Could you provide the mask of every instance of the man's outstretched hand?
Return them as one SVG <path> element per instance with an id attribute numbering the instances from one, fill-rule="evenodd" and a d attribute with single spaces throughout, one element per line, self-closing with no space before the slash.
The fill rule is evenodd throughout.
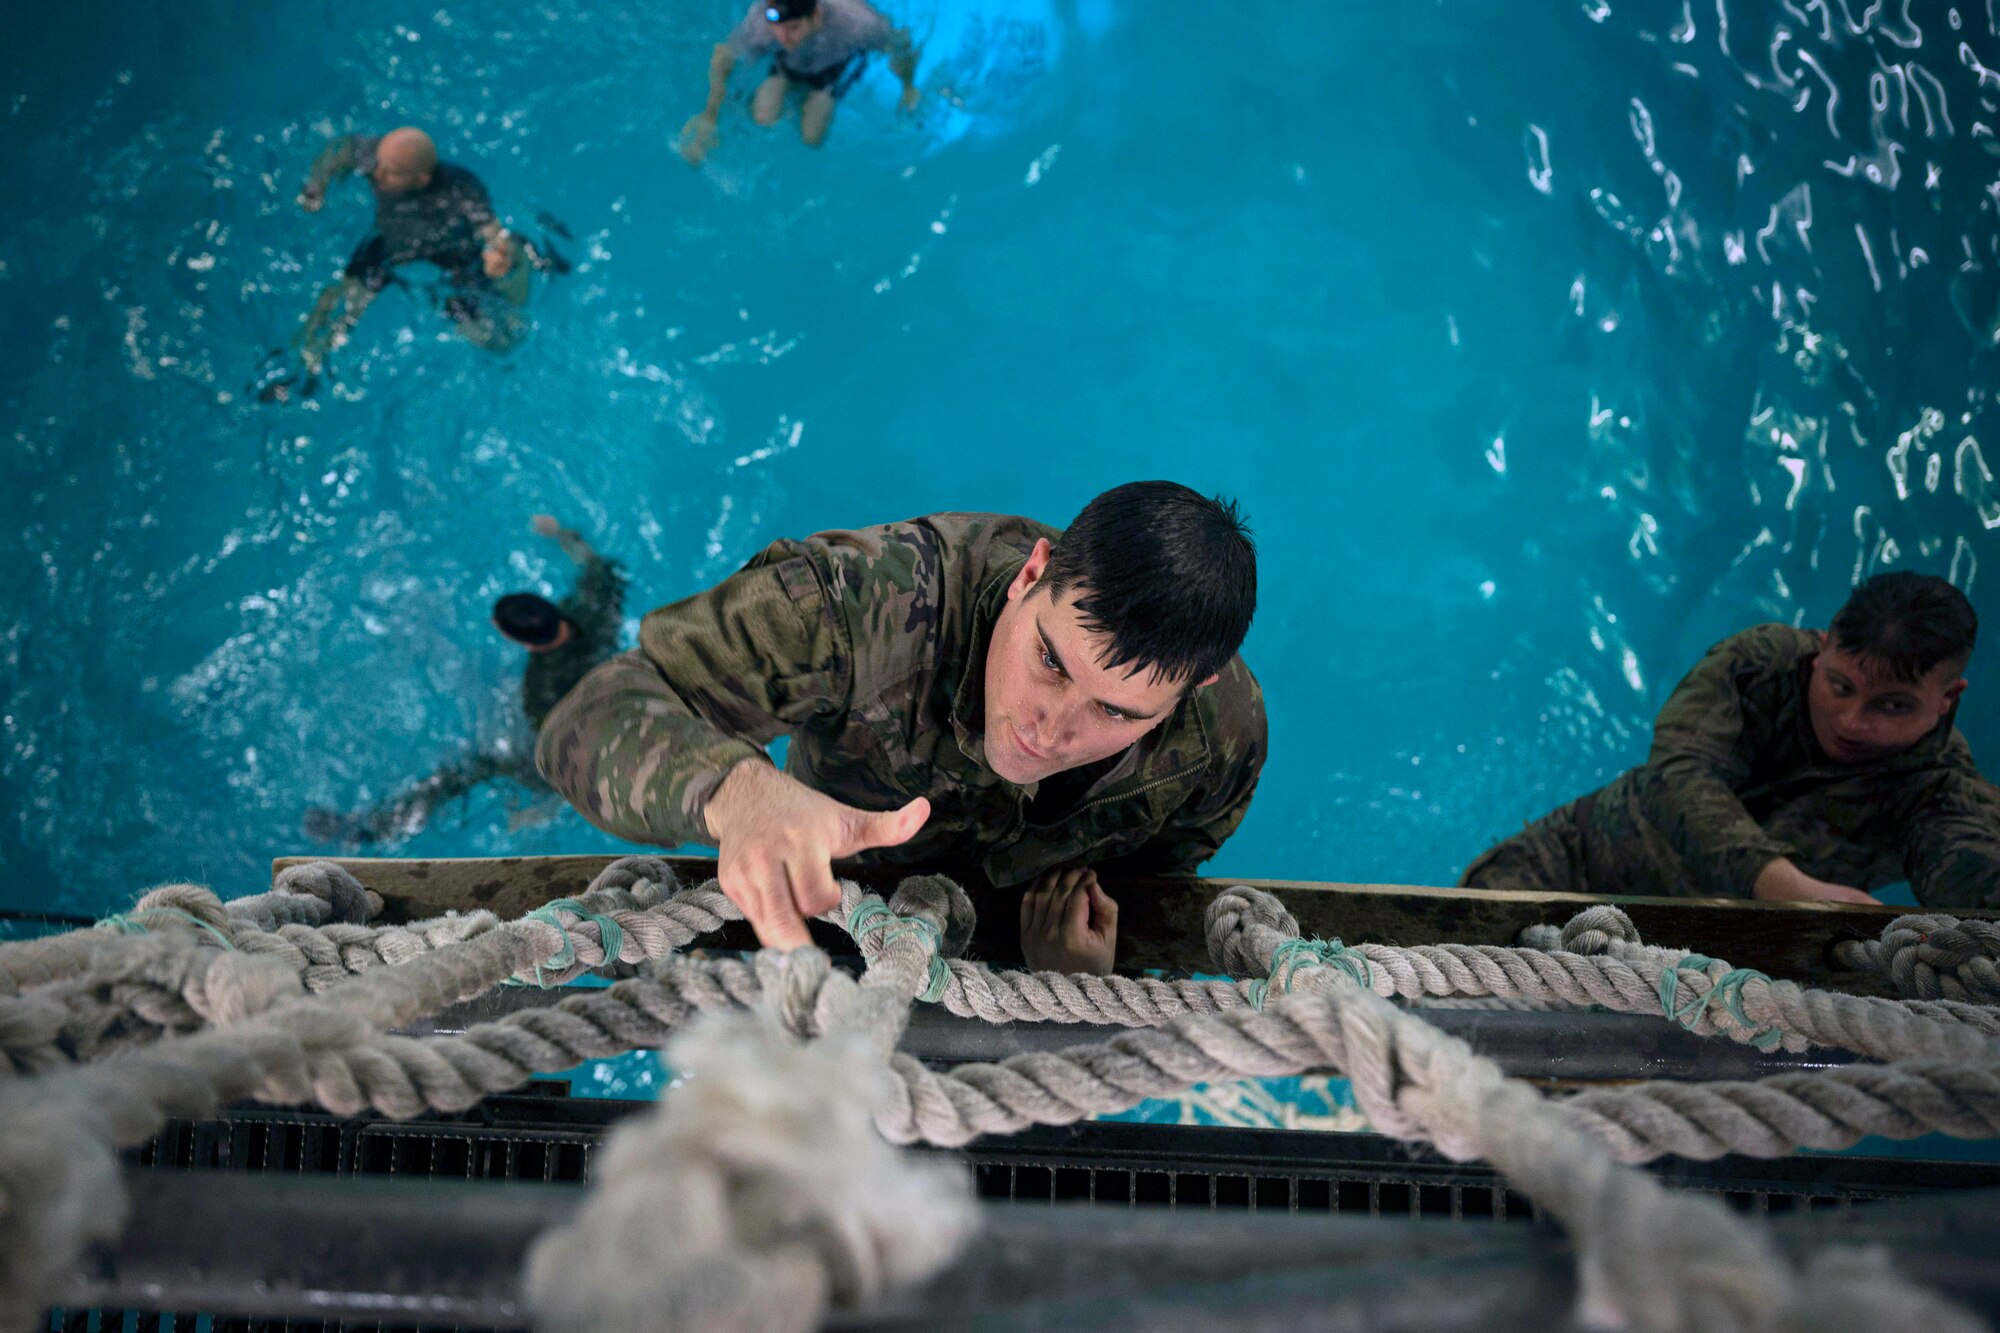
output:
<path id="1" fill-rule="evenodd" d="M 1828 902 L 1880 906 L 1880 901 L 1872 895 L 1850 886 L 1820 880 L 1806 874 L 1788 859 L 1780 857 L 1770 862 L 1758 876 L 1752 889 L 1755 900 L 1771 902 Z"/>
<path id="2" fill-rule="evenodd" d="M 1104 975 L 1111 973 L 1115 957 L 1118 908 L 1099 883 L 1094 870 L 1084 867 L 1047 871 L 1035 881 L 1022 898 L 1020 928 L 1024 959 L 1033 970 Z"/>
<path id="3" fill-rule="evenodd" d="M 805 920 L 838 906 L 840 893 L 830 862 L 872 848 L 903 844 L 921 828 L 931 812 L 928 800 L 920 797 L 894 811 L 870 812 L 851 807 L 813 790 L 764 763 L 750 759 L 736 765 L 710 799 L 706 811 L 709 830 L 717 840 L 721 889 L 744 913 L 764 947 L 794 949 L 811 943 Z"/>
<path id="4" fill-rule="evenodd" d="M 706 112 L 698 112 L 685 123 L 676 141 L 678 150 L 691 165 L 699 165 L 719 142 L 718 122 L 716 117 Z"/>

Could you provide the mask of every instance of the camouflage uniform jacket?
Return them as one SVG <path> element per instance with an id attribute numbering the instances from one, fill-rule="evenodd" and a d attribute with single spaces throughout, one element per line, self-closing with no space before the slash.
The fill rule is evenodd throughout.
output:
<path id="1" fill-rule="evenodd" d="M 1038 538 L 1055 539 L 1057 531 L 1025 519 L 980 514 L 939 514 L 901 523 L 776 542 L 715 588 L 647 615 L 638 648 L 595 669 L 550 715 L 541 731 L 537 757 L 543 773 L 592 823 L 622 838 L 665 845 L 712 841 L 704 818 L 707 800 L 736 763 L 764 759 L 764 744 L 788 734 L 787 772 L 818 791 L 863 809 L 892 809 L 920 795 L 930 798 L 933 814 L 910 843 L 870 854 L 875 860 L 971 862 L 998 886 L 1022 883 L 1049 867 L 1114 859 L 1135 872 L 1186 873 L 1213 854 L 1242 821 L 1267 751 L 1261 690 L 1238 656 L 1213 685 L 1191 692 L 1165 721 L 1115 758 L 1065 810 L 1030 810 L 1038 787 L 1007 784 L 982 758 L 983 683 L 988 640 L 1011 582 Z"/>
<path id="2" fill-rule="evenodd" d="M 1967 744 L 1948 716 L 1910 750 L 1858 764 L 1834 764 L 1816 743 L 1808 708 L 1808 686 L 1821 641 L 1816 633 L 1771 623 L 1740 632 L 1710 650 L 1674 691 L 1658 715 L 1649 762 L 1531 827 L 1520 838 L 1533 839 L 1540 827 L 1566 826 L 1583 891 L 1749 897 L 1760 871 L 1781 856 L 1815 877 L 1871 891 L 1906 878 L 1919 902 L 1929 906 L 2000 906 L 2000 791 L 1979 775 Z"/>

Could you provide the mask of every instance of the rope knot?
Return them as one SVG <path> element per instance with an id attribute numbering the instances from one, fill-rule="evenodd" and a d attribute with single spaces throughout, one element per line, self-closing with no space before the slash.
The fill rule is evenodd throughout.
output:
<path id="1" fill-rule="evenodd" d="M 523 921 L 535 921 L 554 927 L 561 939 L 561 945 L 554 955 L 534 965 L 533 984 L 544 989 L 563 983 L 584 966 L 578 963 L 576 941 L 561 915 L 565 914 L 577 922 L 596 924 L 602 953 L 602 966 L 618 961 L 624 940 L 624 929 L 611 916 L 591 911 L 584 903 L 572 898 L 558 898 L 524 914 Z M 545 966 L 558 974 L 545 980 L 542 972 Z"/>
<path id="2" fill-rule="evenodd" d="M 1699 1028 L 1711 1002 L 1718 1002 L 1745 1035 L 1746 1042 L 1764 1051 L 1774 1050 L 1782 1043 L 1783 1033 L 1773 1026 L 1757 1027 L 1748 1017 L 1742 1006 L 1742 988 L 1753 979 L 1771 982 L 1768 975 L 1754 969 L 1734 968 L 1711 980 L 1711 988 L 1704 994 L 1689 986 L 1686 1001 L 1680 999 L 1681 971 L 1708 979 L 1706 971 L 1718 961 L 1705 955 L 1690 953 L 1661 972 L 1659 992 L 1663 1013 L 1691 1033 Z"/>
<path id="3" fill-rule="evenodd" d="M 881 1065 L 846 1036 L 800 1044 L 747 1017 L 715 1016 L 692 1026 L 670 1044 L 664 1057 L 686 1080 L 654 1110 L 614 1128 L 596 1161 L 596 1185 L 573 1221 L 538 1238 L 530 1254 L 525 1283 L 537 1327 L 553 1333 L 639 1333 L 643 1330 L 765 1330 L 799 1333 L 822 1326 L 830 1306 L 850 1310 L 922 1282 L 951 1261 L 979 1224 L 968 1172 L 889 1147 L 876 1127 L 874 1114 L 886 1095 Z M 782 956 L 788 971 L 819 951 L 804 947 Z"/>
<path id="4" fill-rule="evenodd" d="M 1642 942 L 1641 935 L 1626 913 L 1612 905 L 1602 904 L 1584 909 L 1569 920 L 1562 928 L 1559 947 L 1563 950 L 1581 954 L 1601 954 L 1609 952 L 1613 943 L 1637 945 Z"/>
<path id="5" fill-rule="evenodd" d="M 381 897 L 367 889 L 347 870 L 334 862 L 322 860 L 290 866 L 280 872 L 273 881 L 273 891 L 316 897 L 328 902 L 335 921 L 358 923 L 371 921 L 384 910 Z"/>
<path id="6" fill-rule="evenodd" d="M 1343 972 L 1364 990 L 1372 990 L 1372 969 L 1366 957 L 1358 950 L 1350 949 L 1337 939 L 1327 940 L 1295 937 L 1280 943 L 1273 952 L 1269 968 L 1270 981 L 1258 980 L 1250 983 L 1248 999 L 1253 1007 L 1262 1009 L 1270 986 L 1275 985 L 1281 994 L 1291 992 L 1298 972 L 1307 967 L 1330 968 Z"/>
<path id="7" fill-rule="evenodd" d="M 150 890 L 140 897 L 130 915 L 140 917 L 157 912 L 179 919 L 191 918 L 216 929 L 226 929 L 230 924 L 227 911 L 216 894 L 207 888 L 192 884 L 170 884 Z"/>
<path id="8" fill-rule="evenodd" d="M 942 958 L 960 957 L 969 943 L 977 920 L 976 911 L 970 897 L 960 885 L 947 876 L 911 876 L 903 880 L 889 900 L 889 909 L 903 916 L 924 916 L 941 927 L 942 933 L 937 952 Z"/>
<path id="9" fill-rule="evenodd" d="M 812 1037 L 826 1031 L 829 1008 L 843 998 L 850 999 L 858 985 L 850 975 L 833 968 L 827 953 L 813 945 L 786 951 L 764 949 L 757 953 L 754 966 L 770 1015 L 781 1029 L 800 1036 Z"/>
<path id="10" fill-rule="evenodd" d="M 935 921 L 924 915 L 901 915 L 875 896 L 865 896 L 850 913 L 846 923 L 847 931 L 870 961 L 897 940 L 914 934 L 925 940 L 930 952 L 926 988 L 916 997 L 922 1003 L 935 1003 L 942 999 L 950 979 L 949 967 L 940 953 L 944 940 L 944 933 Z M 905 891 L 925 881 L 912 878 L 898 891 L 897 901 L 904 901 Z M 877 935 L 872 948 L 868 939 Z M 939 880 L 938 876 L 924 880 Z"/>
<path id="11" fill-rule="evenodd" d="M 1842 961 L 1864 962 L 1886 972 L 1902 994 L 1924 999 L 1945 999 L 1978 1004 L 2000 1003 L 2000 923 L 1927 915 L 1898 916 L 1883 930 L 1879 944 L 1871 942 L 1855 946 Z"/>
<path id="12" fill-rule="evenodd" d="M 1209 905 L 1205 919 L 1205 934 L 1211 956 L 1220 970 L 1234 975 L 1253 974 L 1264 970 L 1265 959 L 1259 956 L 1250 935 L 1260 930 L 1268 929 L 1283 937 L 1296 937 L 1300 934 L 1298 922 L 1275 895 L 1240 884 L 1223 890 Z"/>
<path id="13" fill-rule="evenodd" d="M 160 887 L 143 895 L 130 913 L 113 913 L 99 920 L 97 928 L 123 934 L 144 935 L 161 925 L 175 922 L 192 926 L 214 938 L 224 950 L 234 950 L 237 946 L 224 928 L 230 923 L 227 913 L 214 893 L 196 885 L 183 884 Z"/>
<path id="14" fill-rule="evenodd" d="M 678 892 L 678 880 L 671 866 L 656 856 L 634 855 L 616 859 L 605 866 L 591 882 L 586 892 L 613 889 L 631 890 L 638 886 L 649 884 L 658 887 L 662 897 Z"/>

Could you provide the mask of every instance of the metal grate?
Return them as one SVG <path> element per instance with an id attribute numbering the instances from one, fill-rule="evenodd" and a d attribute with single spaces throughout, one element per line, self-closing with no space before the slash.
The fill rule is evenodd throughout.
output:
<path id="1" fill-rule="evenodd" d="M 1540 1217 L 1536 1206 L 1487 1167 L 1453 1163 L 1378 1135 L 1086 1122 L 976 1143 L 949 1155 L 969 1163 L 983 1199 L 1106 1207 L 1256 1211 L 1440 1218 L 1489 1223 Z M 245 1107 L 203 1122 L 176 1122 L 127 1158 L 139 1165 L 167 1169 L 378 1175 L 458 1180 L 586 1181 L 599 1140 L 616 1119 L 651 1105 L 547 1095 L 493 1098 L 469 1116 L 398 1123 Z M 1810 1155 L 1769 1161 L 1662 1162 L 1653 1171 L 1675 1187 L 1715 1193 L 1745 1212 L 1763 1215 L 1956 1189 L 2000 1187 L 2000 1164 Z M 65 1333 L 343 1333 L 441 1333 L 411 1325 L 225 1319 L 191 1315 L 89 1310 L 52 1312 L 49 1330 Z"/>

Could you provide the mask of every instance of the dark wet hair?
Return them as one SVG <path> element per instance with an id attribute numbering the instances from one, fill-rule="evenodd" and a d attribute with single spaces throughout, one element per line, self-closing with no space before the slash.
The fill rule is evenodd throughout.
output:
<path id="1" fill-rule="evenodd" d="M 1092 500 L 1058 539 L 1041 582 L 1053 598 L 1073 589 L 1083 628 L 1110 637 L 1106 670 L 1135 663 L 1166 680 L 1195 684 L 1220 670 L 1240 648 L 1256 608 L 1255 546 L 1234 502 L 1207 498 L 1173 481 L 1145 481 L 1115 487 Z"/>
<path id="2" fill-rule="evenodd" d="M 1977 616 L 1966 596 L 1944 578 L 1907 571 L 1875 575 L 1857 588 L 1832 621 L 1832 636 L 1840 649 L 1884 666 L 1899 680 L 1914 683 L 1941 663 L 1963 664 L 1970 658 L 1977 634 Z"/>
<path id="3" fill-rule="evenodd" d="M 560 610 L 547 599 L 533 593 L 512 593 L 498 599 L 493 606 L 492 617 L 495 624 L 507 637 L 530 647 L 547 646 L 558 637 L 565 618 Z"/>

